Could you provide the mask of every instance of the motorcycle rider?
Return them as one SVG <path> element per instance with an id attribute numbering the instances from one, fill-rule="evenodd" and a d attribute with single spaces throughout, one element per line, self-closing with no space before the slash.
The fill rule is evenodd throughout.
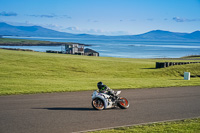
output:
<path id="1" fill-rule="evenodd" d="M 114 91 L 107 86 L 102 83 L 103 82 L 98 82 L 97 85 L 98 88 L 100 93 L 106 93 L 106 94 L 114 96 Z"/>

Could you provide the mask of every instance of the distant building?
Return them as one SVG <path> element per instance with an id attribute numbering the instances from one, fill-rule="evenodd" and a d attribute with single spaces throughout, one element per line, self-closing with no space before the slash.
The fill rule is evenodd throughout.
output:
<path id="1" fill-rule="evenodd" d="M 61 49 L 62 53 L 67 54 L 75 54 L 80 55 L 95 56 L 99 56 L 99 53 L 93 50 L 88 48 L 84 49 L 84 45 L 82 44 L 63 44 Z"/>
<path id="2" fill-rule="evenodd" d="M 69 54 L 73 54 L 84 55 L 84 45 L 82 44 L 66 44 L 62 45 L 62 53 Z"/>
<path id="3" fill-rule="evenodd" d="M 87 48 L 84 50 L 84 54 L 88 56 L 99 56 L 99 53 L 91 49 Z"/>

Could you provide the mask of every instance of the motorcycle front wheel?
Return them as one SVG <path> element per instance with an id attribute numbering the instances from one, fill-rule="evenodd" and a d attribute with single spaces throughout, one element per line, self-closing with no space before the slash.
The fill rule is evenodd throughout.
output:
<path id="1" fill-rule="evenodd" d="M 99 110 L 103 110 L 104 108 L 104 104 L 103 100 L 99 99 L 100 98 L 96 98 L 92 100 L 92 105 L 94 109 Z"/>
<path id="2" fill-rule="evenodd" d="M 127 109 L 129 107 L 129 103 L 127 99 L 122 97 L 120 97 L 120 99 L 118 103 L 118 106 L 122 109 Z"/>

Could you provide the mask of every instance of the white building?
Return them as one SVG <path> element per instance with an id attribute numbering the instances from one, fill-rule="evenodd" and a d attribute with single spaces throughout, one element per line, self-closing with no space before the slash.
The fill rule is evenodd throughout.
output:
<path id="1" fill-rule="evenodd" d="M 65 44 L 63 45 L 62 46 L 62 53 L 69 54 L 75 54 L 80 55 L 84 55 L 84 45 L 82 44 Z"/>

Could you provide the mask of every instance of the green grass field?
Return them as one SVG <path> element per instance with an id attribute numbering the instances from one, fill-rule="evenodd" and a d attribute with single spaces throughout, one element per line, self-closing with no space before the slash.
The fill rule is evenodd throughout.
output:
<path id="1" fill-rule="evenodd" d="M 200 76 L 200 64 L 192 64 L 168 67 L 169 68 L 155 69 L 155 61 L 168 61 L 170 60 L 152 59 L 130 59 L 122 58 L 100 57 L 94 57 L 74 55 L 57 54 L 53 54 L 37 52 L 30 52 L 2 50 L 0 50 L 0 95 L 21 94 L 52 92 L 78 91 L 89 90 L 93 90 L 97 89 L 96 84 L 97 82 L 101 81 L 113 89 L 145 88 L 165 87 L 174 86 L 200 86 L 200 78 L 197 76 Z M 186 71 L 191 73 L 192 77 L 190 81 L 184 80 L 182 75 Z M 175 62 L 179 61 L 182 62 L 188 60 L 172 60 Z"/>
<path id="2" fill-rule="evenodd" d="M 170 122 L 155 123 L 153 124 L 140 125 L 129 127 L 115 128 L 117 129 L 104 130 L 93 132 L 94 133 L 199 133 L 200 131 L 200 118 L 196 118 L 194 119 L 190 119 L 178 121 Z"/>

